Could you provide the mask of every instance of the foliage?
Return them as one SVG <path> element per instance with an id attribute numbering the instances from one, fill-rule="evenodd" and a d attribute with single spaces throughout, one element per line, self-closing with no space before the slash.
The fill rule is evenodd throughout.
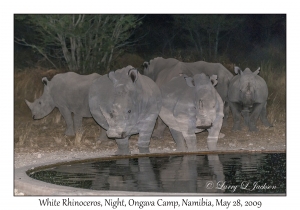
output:
<path id="1" fill-rule="evenodd" d="M 68 66 L 69 70 L 81 73 L 87 73 L 91 71 L 95 72 L 104 73 L 108 71 L 114 58 L 121 53 L 128 46 L 132 45 L 134 41 L 130 40 L 133 34 L 135 28 L 139 26 L 141 22 L 135 15 L 119 15 L 97 14 L 93 15 L 69 14 L 63 15 L 55 14 L 53 15 L 22 15 L 16 16 L 16 19 L 26 22 L 36 33 L 34 43 L 29 43 L 22 37 L 15 37 L 15 42 L 32 47 L 40 53 L 50 62 L 56 67 L 52 60 L 56 58 L 64 59 Z"/>

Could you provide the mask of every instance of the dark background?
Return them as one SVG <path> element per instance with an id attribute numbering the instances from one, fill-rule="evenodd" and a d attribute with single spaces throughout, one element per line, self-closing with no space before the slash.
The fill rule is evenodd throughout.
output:
<path id="1" fill-rule="evenodd" d="M 286 14 L 212 14 L 214 15 L 203 14 L 135 14 L 141 19 L 142 23 L 135 31 L 130 39 L 135 41 L 133 45 L 125 49 L 125 53 L 135 54 L 147 61 L 155 57 L 161 56 L 165 58 L 172 57 L 182 61 L 189 62 L 204 60 L 210 62 L 219 62 L 225 64 L 231 63 L 243 67 L 257 68 L 263 62 L 272 62 L 273 65 L 286 66 Z M 14 59 L 16 68 L 21 68 L 33 66 L 44 57 L 30 47 L 23 46 L 15 43 L 14 46 L 15 55 Z M 29 42 L 33 43 L 36 41 L 34 36 L 35 32 L 33 27 L 20 20 L 15 20 L 14 25 L 14 35 L 17 37 L 23 37 Z M 220 29 L 216 37 L 216 22 L 221 23 Z M 63 67 L 63 60 L 56 60 L 56 62 L 61 62 Z M 222 16 L 222 21 L 214 21 L 214 19 L 218 20 Z M 43 65 L 48 65 L 45 61 Z"/>

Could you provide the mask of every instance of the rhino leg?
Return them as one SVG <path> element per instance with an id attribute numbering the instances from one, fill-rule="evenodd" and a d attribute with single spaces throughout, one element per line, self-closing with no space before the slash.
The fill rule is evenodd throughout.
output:
<path id="1" fill-rule="evenodd" d="M 149 145 L 152 132 L 149 130 L 147 131 L 140 131 L 139 133 L 138 144 L 139 152 L 142 153 L 150 153 L 149 149 Z M 153 124 L 153 126 L 152 129 L 154 126 Z"/>
<path id="2" fill-rule="evenodd" d="M 224 107 L 224 114 L 223 125 L 221 126 L 226 127 L 227 127 L 227 124 L 229 123 L 227 123 L 229 115 L 230 110 L 229 103 L 226 101 L 225 100 Z"/>
<path id="3" fill-rule="evenodd" d="M 256 123 L 263 108 L 264 104 L 254 104 L 253 107 L 254 107 L 252 112 L 250 116 L 249 123 L 249 131 L 253 132 L 257 132 L 258 130 L 256 126 Z"/>
<path id="4" fill-rule="evenodd" d="M 77 132 L 82 126 L 82 117 L 80 115 L 74 114 L 73 118 L 74 120 L 74 124 L 75 132 Z"/>
<path id="5" fill-rule="evenodd" d="M 272 127 L 273 125 L 268 121 L 267 116 L 267 112 L 266 108 L 267 104 L 266 102 L 262 109 L 260 116 L 260 118 L 262 122 L 264 125 L 264 126 L 268 127 Z"/>
<path id="6" fill-rule="evenodd" d="M 223 116 L 217 115 L 213 123 L 213 126 L 209 129 L 208 130 L 209 134 L 207 140 L 208 149 L 211 150 L 216 150 L 217 148 L 217 144 L 220 133 L 220 131 L 222 126 L 223 120 Z"/>
<path id="7" fill-rule="evenodd" d="M 63 107 L 59 107 L 59 110 L 66 122 L 67 128 L 65 132 L 65 135 L 70 136 L 74 136 L 75 134 L 73 126 L 73 121 L 71 113 L 68 108 Z"/>
<path id="8" fill-rule="evenodd" d="M 197 139 L 195 133 L 190 133 L 184 132 L 182 133 L 184 138 L 185 139 L 188 150 L 189 151 L 197 151 Z"/>
<path id="9" fill-rule="evenodd" d="M 154 126 L 157 118 L 157 115 L 155 114 L 149 114 L 146 119 L 142 120 L 140 123 L 139 133 L 138 144 L 139 152 L 142 153 L 150 153 L 149 149 L 149 145 Z"/>
<path id="10" fill-rule="evenodd" d="M 245 110 L 241 111 L 241 113 L 244 119 L 244 122 L 246 126 L 249 126 L 249 110 Z"/>
<path id="11" fill-rule="evenodd" d="M 241 108 L 239 104 L 238 103 L 230 102 L 229 101 L 229 105 L 231 109 L 233 116 L 234 123 L 233 128 L 232 130 L 234 131 L 241 130 L 240 121 L 241 116 L 240 111 L 241 113 Z"/>
<path id="12" fill-rule="evenodd" d="M 97 141 L 107 141 L 112 140 L 108 138 L 106 134 L 106 130 L 104 130 L 101 126 L 100 128 L 100 135 L 97 139 Z"/>
<path id="13" fill-rule="evenodd" d="M 157 139 L 162 139 L 163 137 L 164 131 L 166 128 L 167 127 L 160 117 L 158 117 L 157 120 L 157 125 L 153 132 L 152 137 L 152 138 Z"/>
<path id="14" fill-rule="evenodd" d="M 186 149 L 184 137 L 182 133 L 173 129 L 170 128 L 170 131 L 174 140 L 176 144 L 176 151 L 186 151 Z"/>
<path id="15" fill-rule="evenodd" d="M 118 146 L 118 149 L 115 154 L 118 155 L 126 155 L 130 154 L 129 147 L 129 140 L 128 142 L 129 137 L 127 137 L 123 139 L 116 139 L 116 142 Z"/>

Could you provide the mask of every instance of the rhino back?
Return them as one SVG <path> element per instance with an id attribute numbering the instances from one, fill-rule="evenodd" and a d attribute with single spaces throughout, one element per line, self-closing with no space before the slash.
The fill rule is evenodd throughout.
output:
<path id="1" fill-rule="evenodd" d="M 139 106 L 140 119 L 143 119 L 147 117 L 147 115 L 153 114 L 157 114 L 158 115 L 161 108 L 162 102 L 161 92 L 157 85 L 153 80 L 146 76 L 139 74 L 139 78 L 137 81 L 137 88 L 138 94 L 137 99 L 139 104 L 138 108 Z"/>
<path id="2" fill-rule="evenodd" d="M 214 75 L 218 75 L 218 83 L 215 88 L 218 92 L 223 100 L 227 100 L 228 88 L 230 80 L 233 78 L 233 74 L 225 68 L 222 64 L 218 63 L 210 63 L 201 61 L 190 63 L 181 62 L 177 60 L 172 58 L 164 59 L 160 57 L 154 59 L 150 61 L 149 73 L 151 78 L 155 81 L 160 88 L 174 77 L 178 77 L 180 73 L 182 73 L 192 77 L 192 76 L 196 74 L 203 73 L 210 76 Z"/>
<path id="3" fill-rule="evenodd" d="M 196 114 L 193 111 L 194 104 L 193 101 L 194 95 L 193 88 L 188 87 L 183 77 L 174 78 L 161 88 L 162 96 L 162 109 L 160 115 L 164 122 L 170 127 L 176 130 L 181 130 L 184 125 L 188 125 L 187 121 Z"/>
<path id="4" fill-rule="evenodd" d="M 159 88 L 160 88 L 170 81 L 174 78 L 179 76 L 181 74 L 185 72 L 187 72 L 182 69 L 185 68 L 185 67 L 182 62 L 178 62 L 178 63 L 170 67 L 168 67 L 160 71 L 156 80 L 155 81 Z"/>
<path id="5" fill-rule="evenodd" d="M 152 60 L 150 60 L 150 64 L 148 72 L 144 72 L 146 73 L 144 74 L 153 80 L 156 81 L 159 76 L 160 72 L 166 69 L 169 69 L 176 65 L 179 61 L 173 58 L 171 58 L 165 59 L 161 57 L 157 57 Z"/>
<path id="6" fill-rule="evenodd" d="M 101 76 L 95 73 L 88 75 L 80 75 L 73 72 L 69 72 L 67 73 L 55 75 L 51 81 L 51 95 L 57 107 L 66 107 L 72 112 L 80 115 L 84 117 L 91 117 L 88 104 L 88 94 L 89 88 L 93 81 Z"/>
<path id="7" fill-rule="evenodd" d="M 210 63 L 202 61 L 197 61 L 199 62 L 189 63 L 185 63 L 186 65 L 187 73 L 193 75 L 201 73 L 203 73 L 209 76 L 216 75 L 217 75 L 218 84 L 215 87 L 217 91 L 220 95 L 223 100 L 227 100 L 228 91 L 228 87 L 231 79 L 233 78 L 233 74 L 225 68 L 222 64 L 218 63 Z"/>
<path id="8" fill-rule="evenodd" d="M 222 65 L 223 64 L 217 63 L 210 63 L 203 61 L 199 61 L 197 62 L 191 63 L 187 63 L 185 64 L 189 67 L 188 68 L 193 74 L 194 75 L 198 73 L 205 73 L 205 74 L 210 76 L 213 75 L 218 75 L 218 79 L 221 78 L 223 78 L 228 81 L 233 77 L 233 74 Z"/>

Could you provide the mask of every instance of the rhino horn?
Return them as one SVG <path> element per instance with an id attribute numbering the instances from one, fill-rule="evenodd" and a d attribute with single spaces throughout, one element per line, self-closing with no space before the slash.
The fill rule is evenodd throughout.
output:
<path id="1" fill-rule="evenodd" d="M 138 73 L 137 69 L 133 69 L 135 68 L 131 69 L 128 71 L 128 74 L 134 84 L 137 80 L 138 78 Z"/>
<path id="2" fill-rule="evenodd" d="M 31 103 L 25 99 L 25 101 L 29 108 L 32 109 L 32 103 Z"/>
<path id="3" fill-rule="evenodd" d="M 258 69 L 254 72 L 253 73 L 253 74 L 257 74 L 256 75 L 260 73 L 260 67 L 258 67 Z"/>
<path id="4" fill-rule="evenodd" d="M 212 75 L 210 78 L 212 85 L 214 86 L 218 83 L 217 79 L 217 75 Z"/>

